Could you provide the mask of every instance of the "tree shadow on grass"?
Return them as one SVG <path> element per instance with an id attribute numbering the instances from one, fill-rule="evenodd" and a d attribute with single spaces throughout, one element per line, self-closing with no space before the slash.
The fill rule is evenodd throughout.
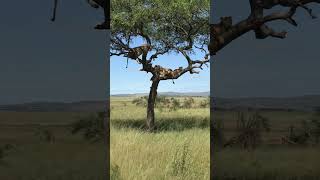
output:
<path id="1" fill-rule="evenodd" d="M 197 128 L 203 129 L 205 128 L 209 128 L 210 122 L 209 123 L 209 118 L 189 117 L 191 118 L 160 118 L 156 119 L 155 123 L 156 125 L 156 132 L 176 131 L 180 131 Z M 144 131 L 146 130 L 146 120 L 144 119 L 124 119 L 126 120 L 120 119 L 113 119 L 115 120 L 111 120 L 111 126 L 118 129 L 126 128 Z"/>

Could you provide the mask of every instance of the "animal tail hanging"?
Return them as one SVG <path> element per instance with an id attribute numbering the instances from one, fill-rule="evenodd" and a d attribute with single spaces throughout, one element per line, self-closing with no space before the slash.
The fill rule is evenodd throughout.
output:
<path id="1" fill-rule="evenodd" d="M 175 84 L 174 80 L 172 78 L 172 83 Z"/>
<path id="2" fill-rule="evenodd" d="M 54 0 L 54 4 L 53 13 L 51 20 L 51 21 L 55 21 L 56 16 L 56 12 L 58 3 L 58 0 Z"/>
<path id="3" fill-rule="evenodd" d="M 128 47 L 129 47 L 130 41 L 130 35 L 129 38 L 127 40 Z M 127 55 L 127 61 L 126 68 L 128 68 L 128 63 L 129 57 Z M 129 50 L 128 54 L 130 52 Z"/>
<path id="4" fill-rule="evenodd" d="M 129 58 L 127 56 L 127 61 L 126 68 L 128 68 L 128 60 Z"/>

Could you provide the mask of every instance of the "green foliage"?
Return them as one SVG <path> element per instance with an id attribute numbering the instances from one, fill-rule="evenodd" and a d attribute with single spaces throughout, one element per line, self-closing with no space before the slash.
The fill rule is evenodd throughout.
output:
<path id="1" fill-rule="evenodd" d="M 76 134 L 79 133 L 86 139 L 92 142 L 97 142 L 103 140 L 104 132 L 104 120 L 105 112 L 98 112 L 98 113 L 82 118 L 75 122 L 71 124 L 72 128 L 72 134 Z"/>
<path id="2" fill-rule="evenodd" d="M 111 20 L 112 37 L 115 38 L 121 39 L 122 42 L 130 42 L 135 38 L 144 36 L 150 38 L 153 50 L 160 50 L 166 48 L 170 45 L 171 47 L 171 51 L 177 52 L 178 48 L 187 46 L 186 42 L 191 38 L 196 44 L 208 44 L 209 36 L 209 0 L 177 0 L 173 1 L 169 0 L 112 0 L 111 6 L 112 16 Z M 117 49 L 117 43 L 112 43 L 111 48 L 112 50 Z M 191 26 L 196 27 L 191 30 L 188 35 L 185 33 Z"/>

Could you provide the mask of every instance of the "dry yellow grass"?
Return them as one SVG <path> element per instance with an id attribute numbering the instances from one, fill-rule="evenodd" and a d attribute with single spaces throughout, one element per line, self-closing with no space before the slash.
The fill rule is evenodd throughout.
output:
<path id="1" fill-rule="evenodd" d="M 134 106 L 130 101 L 133 99 L 122 100 L 121 98 L 111 99 L 111 122 L 112 126 L 111 131 L 111 163 L 114 167 L 118 167 L 117 175 L 114 175 L 126 180 L 132 180 L 183 179 L 189 180 L 198 179 L 209 179 L 210 153 L 209 111 L 209 108 L 181 109 L 174 111 L 161 111 L 156 110 L 156 123 L 161 131 L 154 133 L 147 133 L 138 128 L 144 124 L 144 120 L 146 115 L 146 108 Z"/>

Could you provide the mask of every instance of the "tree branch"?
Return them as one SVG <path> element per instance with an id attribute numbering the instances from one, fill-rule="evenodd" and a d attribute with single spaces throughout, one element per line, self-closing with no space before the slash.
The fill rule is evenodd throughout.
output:
<path id="1" fill-rule="evenodd" d="M 282 20 L 286 21 L 292 25 L 297 27 L 297 22 L 293 18 L 296 12 L 297 8 L 301 7 L 307 11 L 311 18 L 317 17 L 312 14 L 312 9 L 308 8 L 306 5 L 310 3 L 320 3 L 320 0 L 249 0 L 251 11 L 249 17 L 241 21 L 234 25 L 232 23 L 232 17 L 222 17 L 219 23 L 210 25 L 210 33 L 213 38 L 211 38 L 209 46 L 210 55 L 214 55 L 223 48 L 231 42 L 249 31 L 253 30 L 257 39 L 264 39 L 268 37 L 282 38 L 286 37 L 287 31 L 277 32 L 265 24 L 268 22 Z M 264 10 L 273 8 L 278 5 L 285 7 L 289 7 L 288 11 L 277 12 L 264 16 Z"/>
<path id="2" fill-rule="evenodd" d="M 153 71 L 153 75 L 154 75 L 151 80 L 152 80 L 155 78 L 159 79 L 160 80 L 170 80 L 177 79 L 184 74 L 188 72 L 191 74 L 195 74 L 194 73 L 198 74 L 200 72 L 195 70 L 196 69 L 204 69 L 201 67 L 205 64 L 206 66 L 208 62 L 209 64 L 209 54 L 206 54 L 203 60 L 192 60 L 188 54 L 184 51 L 181 51 L 188 62 L 188 66 L 184 68 L 183 67 L 179 67 L 179 68 L 173 70 L 171 69 L 164 68 L 158 65 L 154 65 L 156 66 L 152 69 Z"/>

